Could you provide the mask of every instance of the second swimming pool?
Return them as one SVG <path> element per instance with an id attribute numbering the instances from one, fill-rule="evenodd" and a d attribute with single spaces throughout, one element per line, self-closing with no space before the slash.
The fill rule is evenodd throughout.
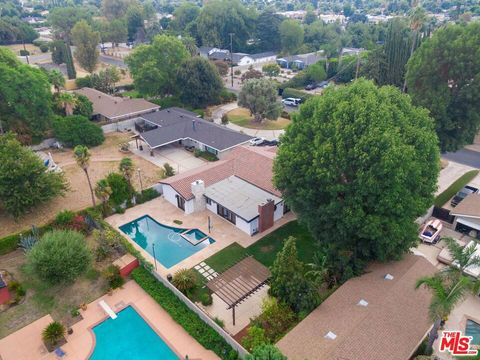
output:
<path id="1" fill-rule="evenodd" d="M 146 215 L 121 226 L 120 230 L 130 237 L 134 241 L 151 255 L 155 257 L 164 267 L 169 268 L 215 242 L 212 238 L 209 237 L 198 229 L 192 229 L 188 231 L 185 229 L 167 226 L 159 223 L 149 216 Z M 189 237 L 189 241 L 184 237 Z"/>

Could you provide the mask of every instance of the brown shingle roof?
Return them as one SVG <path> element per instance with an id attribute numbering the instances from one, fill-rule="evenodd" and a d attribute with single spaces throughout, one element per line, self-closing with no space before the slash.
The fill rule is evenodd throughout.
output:
<path id="1" fill-rule="evenodd" d="M 281 197 L 281 193 L 274 187 L 272 182 L 273 174 L 273 161 L 275 153 L 267 150 L 254 147 L 240 146 L 231 151 L 225 159 L 186 172 L 161 181 L 162 184 L 168 184 L 187 200 L 193 197 L 191 190 L 191 183 L 197 180 L 203 180 L 207 187 L 215 183 L 234 175 L 264 190 L 277 196 Z"/>
<path id="2" fill-rule="evenodd" d="M 418 278 L 435 273 L 435 267 L 423 257 L 409 254 L 403 260 L 384 264 L 372 264 L 366 274 L 349 280 L 338 289 L 326 300 L 276 344 L 285 355 L 292 359 L 361 360 L 374 360 L 378 359 L 403 360 L 408 359 L 429 330 L 432 324 L 428 317 L 428 309 L 431 298 L 429 291 L 422 288 L 415 290 L 415 283 Z M 330 331 L 338 336 L 333 340 L 323 337 Z M 357 304 L 362 298 L 369 303 L 366 307 Z M 394 276 L 394 280 L 385 280 L 384 276 L 388 273 Z"/>
<path id="3" fill-rule="evenodd" d="M 154 111 L 160 108 L 160 106 L 149 102 L 143 99 L 133 99 L 117 97 L 109 95 L 95 89 L 89 88 L 83 88 L 75 91 L 75 93 L 83 95 L 87 97 L 92 102 L 94 114 L 99 114 L 111 120 L 124 118 L 130 115 L 138 115 Z"/>
<path id="4" fill-rule="evenodd" d="M 451 211 L 451 215 L 458 216 L 476 217 L 480 217 L 480 194 L 469 194 Z"/>

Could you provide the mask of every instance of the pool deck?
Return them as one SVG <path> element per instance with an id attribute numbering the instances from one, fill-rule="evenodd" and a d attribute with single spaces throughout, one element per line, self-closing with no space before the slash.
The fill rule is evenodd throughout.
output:
<path id="1" fill-rule="evenodd" d="M 129 281 L 120 289 L 115 290 L 112 295 L 106 295 L 87 305 L 86 311 L 80 310 L 83 319 L 72 326 L 73 331 L 72 335 L 66 335 L 67 343 L 61 347 L 66 353 L 63 359 L 84 360 L 89 358 L 94 349 L 95 338 L 91 328 L 108 318 L 98 303 L 103 300 L 116 312 L 131 304 L 144 319 L 182 360 L 187 354 L 190 359 L 213 360 L 219 359 L 213 352 L 205 349 L 178 324 L 142 289 L 133 281 Z M 41 333 L 45 326 L 52 321 L 51 315 L 47 315 L 12 334 L 0 340 L 0 359 L 5 360 L 43 360 L 58 359 L 54 353 L 48 353 L 41 339 Z"/>
<path id="2" fill-rule="evenodd" d="M 116 214 L 104 219 L 115 228 L 132 243 L 134 247 L 142 253 L 144 257 L 154 264 L 154 259 L 150 254 L 139 246 L 119 229 L 120 226 L 146 215 L 148 215 L 160 223 L 165 225 L 188 229 L 195 228 L 199 229 L 213 238 L 215 242 L 168 269 L 164 267 L 161 263 L 157 261 L 157 273 L 164 277 L 182 268 L 191 268 L 208 258 L 229 245 L 236 242 L 245 247 L 249 246 L 276 229 L 296 218 L 292 212 L 287 213 L 283 218 L 274 223 L 273 227 L 261 233 L 251 236 L 248 235 L 226 220 L 215 214 L 207 210 L 200 212 L 187 215 L 181 210 L 171 204 L 162 197 L 153 200 L 126 210 L 125 214 Z M 208 217 L 210 216 L 212 231 L 208 233 Z M 179 220 L 183 222 L 181 225 L 175 224 L 173 220 Z"/>

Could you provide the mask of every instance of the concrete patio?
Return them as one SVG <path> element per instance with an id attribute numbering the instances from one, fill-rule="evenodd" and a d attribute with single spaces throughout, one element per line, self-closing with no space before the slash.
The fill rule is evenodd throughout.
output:
<path id="1" fill-rule="evenodd" d="M 151 156 L 150 150 L 146 144 L 144 144 L 139 139 L 139 144 L 143 145 L 143 151 L 136 147 L 135 141 L 130 141 L 130 149 L 132 153 L 160 167 L 163 167 L 165 163 L 169 163 L 173 168 L 177 174 L 193 169 L 206 164 L 208 162 L 201 158 L 195 157 L 193 153 L 189 152 L 179 145 L 167 145 L 157 149 L 153 150 L 154 156 Z"/>
<path id="2" fill-rule="evenodd" d="M 117 214 L 105 219 L 111 225 L 122 233 L 119 229 L 120 226 L 145 215 L 149 215 L 157 221 L 165 225 L 189 229 L 194 228 L 199 229 L 213 238 L 215 242 L 168 269 L 164 267 L 157 261 L 157 273 L 164 277 L 182 268 L 191 268 L 229 245 L 236 242 L 246 248 L 264 236 L 296 218 L 292 212 L 287 213 L 285 216 L 275 223 L 273 227 L 261 233 L 251 236 L 240 230 L 226 220 L 207 210 L 197 213 L 187 215 L 181 210 L 166 201 L 162 196 L 153 200 L 126 210 L 125 214 Z M 150 254 L 125 235 L 124 235 L 143 255 L 147 259 L 153 264 L 154 260 Z M 210 234 L 208 230 L 208 216 L 210 219 L 212 228 Z M 174 220 L 182 221 L 181 225 L 176 224 Z"/>
<path id="3" fill-rule="evenodd" d="M 195 340 L 178 324 L 145 292 L 134 281 L 130 281 L 121 289 L 115 290 L 112 295 L 106 295 L 89 304 L 85 311 L 80 311 L 83 319 L 72 326 L 73 334 L 66 335 L 67 343 L 60 347 L 66 352 L 65 359 L 80 360 L 88 359 L 94 350 L 95 338 L 91 329 L 108 317 L 98 304 L 102 299 L 116 312 L 129 305 L 133 305 L 135 309 L 154 330 L 180 358 L 184 359 L 187 354 L 190 359 L 214 360 L 219 359 L 213 352 L 205 349 Z M 58 359 L 54 353 L 48 353 L 41 339 L 41 331 L 53 320 L 49 314 L 22 329 L 0 340 L 0 359 L 5 360 L 49 360 Z"/>

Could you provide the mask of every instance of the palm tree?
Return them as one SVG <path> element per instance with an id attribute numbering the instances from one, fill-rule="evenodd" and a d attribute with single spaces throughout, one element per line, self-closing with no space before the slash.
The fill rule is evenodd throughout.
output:
<path id="1" fill-rule="evenodd" d="M 64 109 L 66 115 L 68 116 L 73 114 L 73 110 L 75 106 L 76 106 L 78 101 L 76 96 L 70 93 L 64 92 L 57 94 L 56 100 L 57 104 L 57 106 Z"/>
<path id="2" fill-rule="evenodd" d="M 306 265 L 309 270 L 305 273 L 305 276 L 310 278 L 316 283 L 320 285 L 328 278 L 329 270 L 327 264 L 327 255 L 316 252 L 313 257 L 313 262 Z"/>
<path id="3" fill-rule="evenodd" d="M 134 166 L 133 162 L 131 158 L 126 157 L 122 159 L 119 165 L 119 169 L 128 182 L 131 187 L 131 181 L 134 171 Z"/>
<path id="4" fill-rule="evenodd" d="M 65 85 L 65 79 L 63 74 L 59 70 L 53 69 L 48 73 L 48 77 L 49 81 L 54 87 L 56 92 L 59 93 L 61 87 L 62 89 Z"/>
<path id="5" fill-rule="evenodd" d="M 417 45 L 418 32 L 422 27 L 426 20 L 426 12 L 421 6 L 417 6 L 413 9 L 412 9 L 409 16 L 410 20 L 410 28 L 412 31 L 412 42 L 410 52 L 410 58 L 412 56 L 415 49 Z M 405 92 L 407 84 L 406 83 L 406 76 L 405 76 L 403 88 L 403 92 Z"/>
<path id="6" fill-rule="evenodd" d="M 480 282 L 472 277 L 464 274 L 464 270 L 471 266 L 480 266 L 480 257 L 473 255 L 475 251 L 475 245 L 464 248 L 450 238 L 445 238 L 446 243 L 453 260 L 452 264 L 434 276 L 428 277 L 423 277 L 417 280 L 416 288 L 423 286 L 431 290 L 433 295 L 429 310 L 429 315 L 434 324 L 430 333 L 427 348 L 428 350 L 432 349 L 434 342 L 438 336 L 438 331 L 442 322 L 446 319 L 455 306 L 469 293 L 477 294 L 480 289 Z"/>
<path id="7" fill-rule="evenodd" d="M 87 178 L 88 184 L 90 189 L 93 206 L 95 207 L 96 205 L 94 193 L 91 183 L 88 171 L 89 164 L 90 158 L 90 153 L 87 147 L 82 145 L 77 145 L 74 149 L 74 156 L 77 163 L 80 168 L 84 171 Z"/>
<path id="8" fill-rule="evenodd" d="M 107 212 L 107 203 L 112 193 L 112 190 L 108 183 L 106 179 L 102 179 L 98 181 L 94 190 L 96 197 L 100 199 L 102 203 L 103 215 L 105 216 Z"/>

